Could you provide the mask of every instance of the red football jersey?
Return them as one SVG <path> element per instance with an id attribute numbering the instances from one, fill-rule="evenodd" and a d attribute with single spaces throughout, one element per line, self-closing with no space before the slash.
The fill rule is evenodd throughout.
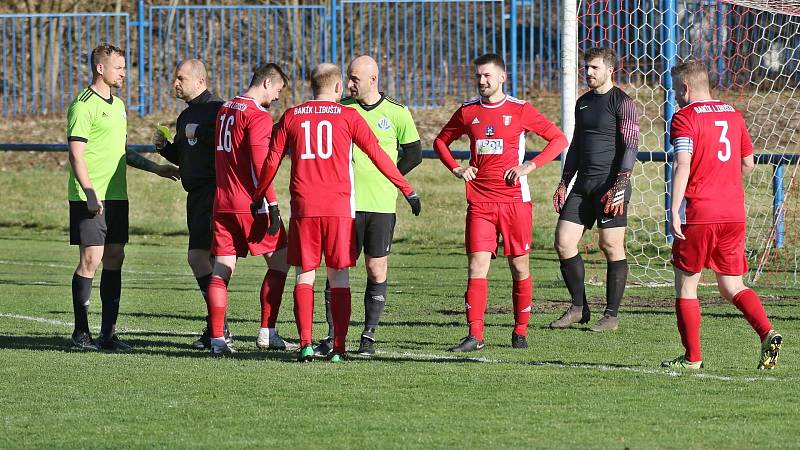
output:
<path id="1" fill-rule="evenodd" d="M 753 153 L 753 146 L 743 118 L 740 112 L 727 103 L 715 100 L 690 103 L 673 115 L 669 137 L 674 144 L 677 138 L 691 138 L 693 151 L 688 182 L 685 194 L 685 224 L 695 224 L 745 222 L 744 192 L 742 178 L 741 159 Z"/>
<path id="2" fill-rule="evenodd" d="M 285 151 L 291 151 L 291 173 L 290 177 L 291 217 L 355 217 L 354 183 L 352 161 L 353 143 L 366 154 L 386 177 L 406 195 L 412 192 L 411 187 L 382 148 L 369 126 L 355 109 L 334 102 L 319 100 L 311 100 L 287 110 L 278 122 L 274 132 L 265 169 L 260 181 L 271 184 Z M 260 189 L 253 198 L 260 198 L 263 193 Z"/>
<path id="3" fill-rule="evenodd" d="M 567 147 L 567 139 L 559 129 L 528 102 L 507 95 L 503 100 L 496 103 L 483 103 L 480 97 L 465 101 L 438 135 L 437 140 L 444 143 L 444 149 L 439 143 L 435 148 L 443 163 L 451 170 L 459 166 L 446 147 L 465 133 L 470 139 L 470 164 L 478 169 L 475 179 L 466 183 L 466 195 L 468 203 L 479 202 L 530 202 L 530 193 L 526 177 L 521 177 L 517 185 L 509 185 L 503 177 L 506 171 L 523 163 L 525 154 L 525 133 L 531 131 L 548 140 L 550 144 L 533 160 L 538 168 L 551 161 Z"/>
<path id="4" fill-rule="evenodd" d="M 238 96 L 225 102 L 218 112 L 215 129 L 216 143 L 215 161 L 216 175 L 216 193 L 214 207 L 214 212 L 237 213 L 250 213 L 250 205 L 257 186 L 257 176 L 261 172 L 264 161 L 267 155 L 273 121 L 269 112 L 250 97 Z M 276 202 L 275 190 L 270 186 L 266 194 L 267 201 L 271 204 Z"/>

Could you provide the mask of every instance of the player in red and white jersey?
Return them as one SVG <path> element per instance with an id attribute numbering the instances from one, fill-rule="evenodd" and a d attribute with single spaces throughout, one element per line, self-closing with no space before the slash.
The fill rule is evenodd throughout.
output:
<path id="1" fill-rule="evenodd" d="M 465 234 L 469 270 L 467 290 L 465 296 L 469 335 L 449 350 L 456 352 L 467 352 L 481 349 L 484 345 L 483 330 L 488 291 L 487 276 L 491 259 L 496 257 L 498 238 L 502 234 L 504 249 L 512 273 L 515 328 L 512 337 L 512 348 L 527 348 L 526 332 L 531 310 L 532 284 L 529 268 L 528 255 L 531 246 L 533 213 L 527 176 L 531 171 L 551 161 L 567 147 L 567 139 L 559 129 L 528 102 L 503 94 L 503 83 L 506 78 L 504 61 L 498 54 L 485 54 L 474 61 L 476 82 L 480 97 L 464 102 L 434 140 L 434 148 L 445 165 L 456 177 L 464 179 L 468 205 Z M 449 149 L 450 144 L 464 134 L 470 138 L 470 163 L 465 167 L 456 162 Z M 533 132 L 547 140 L 548 144 L 541 153 L 530 161 L 525 161 L 525 136 L 526 132 Z"/>
<path id="2" fill-rule="evenodd" d="M 276 196 L 272 186 L 265 187 L 266 201 L 251 210 L 252 197 L 258 187 L 257 180 L 267 154 L 273 123 L 271 116 L 265 108 L 277 99 L 288 78 L 277 65 L 270 63 L 255 69 L 249 88 L 242 94 L 225 102 L 217 113 L 215 165 L 216 169 L 216 192 L 213 216 L 213 237 L 211 253 L 216 259 L 208 290 L 208 307 L 212 341 L 211 354 L 235 354 L 232 344 L 223 337 L 223 324 L 228 301 L 227 286 L 239 257 L 264 255 L 268 268 L 261 287 L 262 324 L 256 342 L 259 348 L 289 349 L 293 345 L 279 336 L 275 327 L 288 268 L 286 261 L 286 234 L 282 224 Z"/>
<path id="3" fill-rule="evenodd" d="M 685 353 L 675 359 L 662 362 L 662 366 L 692 369 L 703 368 L 700 344 L 700 306 L 696 290 L 704 267 L 715 271 L 720 294 L 737 307 L 757 333 L 762 343 L 758 369 L 775 368 L 783 337 L 773 329 L 757 294 L 743 284 L 742 275 L 748 271 L 745 255 L 745 212 L 742 176 L 750 173 L 754 166 L 753 146 L 742 115 L 732 105 L 711 98 L 707 68 L 699 61 L 689 60 L 674 67 L 672 71 L 677 103 L 682 107 L 672 118 L 670 138 L 674 148 L 671 215 L 673 237 L 672 260 L 675 272 L 676 308 L 678 326 Z"/>
<path id="4" fill-rule="evenodd" d="M 380 171 L 405 195 L 414 214 L 418 215 L 421 207 L 419 198 L 382 148 L 368 125 L 356 110 L 337 103 L 341 96 L 343 88 L 340 69 L 336 65 L 324 63 L 314 68 L 311 74 L 311 86 L 314 99 L 287 110 L 276 125 L 264 171 L 259 180 L 259 189 L 252 198 L 257 202 L 261 201 L 272 182 L 286 151 L 291 151 L 291 172 L 290 179 L 291 211 L 288 259 L 289 264 L 296 267 L 297 278 L 294 293 L 295 316 L 301 341 L 300 361 L 307 361 L 313 358 L 312 329 L 315 269 L 319 267 L 324 253 L 331 294 L 331 306 L 334 325 L 334 336 L 332 362 L 340 361 L 345 353 L 345 342 L 351 313 L 351 294 L 349 286 L 349 268 L 356 263 L 354 218 L 355 208 L 352 160 L 353 143 L 366 154 Z"/>

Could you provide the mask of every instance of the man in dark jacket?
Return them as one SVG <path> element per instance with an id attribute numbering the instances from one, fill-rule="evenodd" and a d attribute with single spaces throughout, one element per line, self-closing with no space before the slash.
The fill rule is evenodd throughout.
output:
<path id="1" fill-rule="evenodd" d="M 169 161 L 179 166 L 182 184 L 187 194 L 186 210 L 189 235 L 188 261 L 204 298 L 206 294 L 213 267 L 213 261 L 210 251 L 212 235 L 211 224 L 215 190 L 215 164 L 214 160 L 215 124 L 217 112 L 224 101 L 207 90 L 207 72 L 203 62 L 196 59 L 190 59 L 180 63 L 176 69 L 173 85 L 176 97 L 186 101 L 188 105 L 177 118 L 175 139 L 171 143 L 159 130 L 154 133 L 153 142 L 159 153 Z M 201 349 L 210 347 L 209 329 L 207 326 L 199 339 L 192 346 Z M 225 327 L 225 338 L 231 337 L 226 322 Z"/>

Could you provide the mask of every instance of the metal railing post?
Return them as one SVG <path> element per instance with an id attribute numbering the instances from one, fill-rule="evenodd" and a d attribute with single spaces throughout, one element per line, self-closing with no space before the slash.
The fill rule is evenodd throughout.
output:
<path id="1" fill-rule="evenodd" d="M 774 247 L 779 249 L 784 247 L 785 227 L 785 208 L 783 208 L 784 196 L 784 187 L 783 183 L 785 171 L 785 164 L 779 161 L 774 167 L 774 174 L 772 182 L 773 196 L 773 214 L 775 226 Z"/>
<path id="2" fill-rule="evenodd" d="M 662 49 L 664 61 L 663 87 L 665 91 L 664 116 L 665 124 L 664 143 L 665 153 L 669 155 L 672 151 L 672 145 L 670 141 L 669 126 L 672 117 L 676 109 L 672 82 L 671 69 L 675 64 L 677 51 L 676 44 L 676 0 L 662 0 L 662 7 L 664 16 L 663 45 Z M 671 216 L 670 211 L 672 200 L 671 192 L 672 174 L 672 163 L 667 161 L 664 168 L 665 190 L 665 234 L 667 242 L 671 243 L 673 239 L 671 231 Z"/>
<path id="3" fill-rule="evenodd" d="M 144 0 L 138 0 L 137 19 L 134 23 L 138 31 L 138 50 L 137 54 L 138 60 L 138 71 L 139 95 L 137 108 L 140 116 L 144 116 L 148 111 L 148 104 L 146 94 L 145 59 L 145 28 L 149 27 L 149 23 L 145 19 L 145 15 Z"/>

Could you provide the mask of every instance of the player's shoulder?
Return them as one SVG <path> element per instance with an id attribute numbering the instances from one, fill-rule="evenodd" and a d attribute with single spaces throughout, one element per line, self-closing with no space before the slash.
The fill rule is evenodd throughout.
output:
<path id="1" fill-rule="evenodd" d="M 624 100 L 632 100 L 632 98 L 623 89 L 616 85 L 615 84 L 612 88 L 612 94 L 614 98 Z"/>
<path id="2" fill-rule="evenodd" d="M 477 96 L 464 100 L 461 105 L 462 108 L 471 106 L 475 106 L 480 105 L 480 100 L 481 100 L 479 96 Z"/>
<path id="3" fill-rule="evenodd" d="M 347 106 L 353 106 L 358 104 L 358 102 L 355 98 L 350 96 L 347 96 L 342 98 L 339 102 L 341 104 Z"/>
<path id="4" fill-rule="evenodd" d="M 519 105 L 523 106 L 527 104 L 531 104 L 526 100 L 522 99 L 509 95 L 507 95 L 506 100 L 512 104 L 517 105 Z"/>
<path id="5" fill-rule="evenodd" d="M 392 97 L 384 94 L 384 100 L 389 103 L 388 104 L 387 106 L 391 106 L 398 107 L 402 109 L 407 109 L 407 106 L 399 100 Z"/>

